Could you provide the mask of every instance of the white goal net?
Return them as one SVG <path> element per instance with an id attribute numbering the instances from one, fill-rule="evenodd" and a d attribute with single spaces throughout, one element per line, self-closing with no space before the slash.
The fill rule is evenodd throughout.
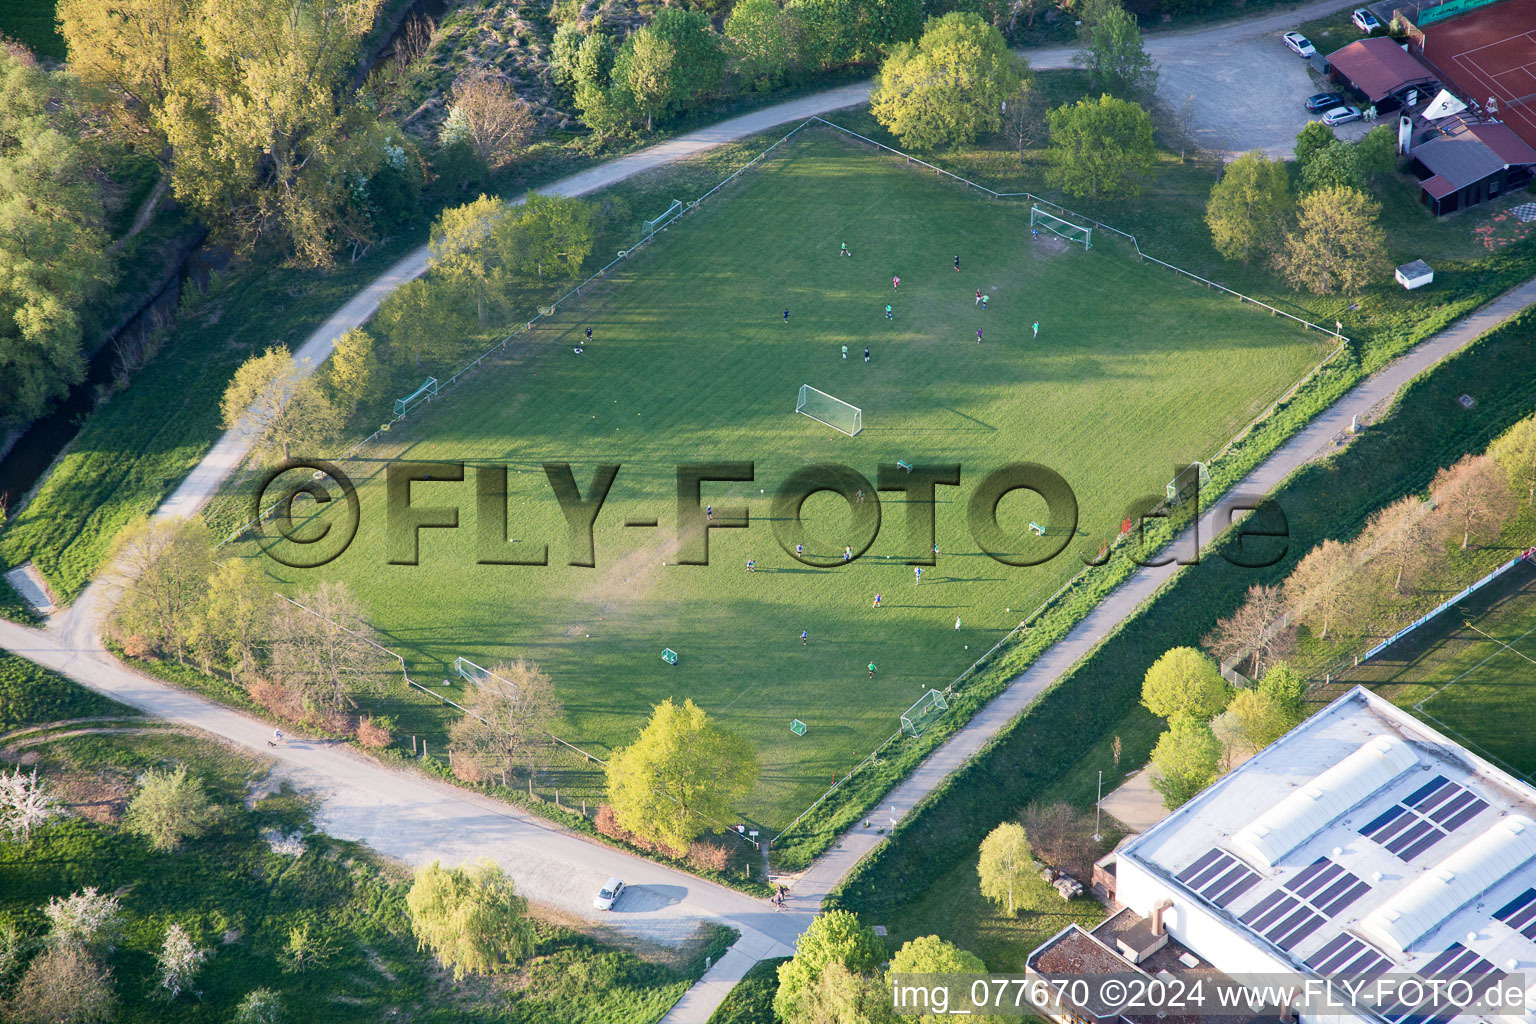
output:
<path id="1" fill-rule="evenodd" d="M 808 385 L 801 385 L 798 394 L 796 412 L 852 436 L 857 435 L 862 429 L 862 410 Z"/>
<path id="2" fill-rule="evenodd" d="M 1091 238 L 1092 228 L 1073 223 L 1039 208 L 1038 206 L 1031 206 L 1031 229 L 1043 228 L 1069 241 L 1082 244 L 1086 250 L 1092 247 Z"/>

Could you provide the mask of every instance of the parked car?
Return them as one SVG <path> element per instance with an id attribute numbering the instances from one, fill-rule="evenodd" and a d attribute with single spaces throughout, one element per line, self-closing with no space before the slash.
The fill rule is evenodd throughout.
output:
<path id="1" fill-rule="evenodd" d="M 1313 95 L 1306 100 L 1305 105 L 1306 110 L 1311 113 L 1320 113 L 1346 104 L 1344 97 L 1335 93 L 1319 93 Z"/>
<path id="2" fill-rule="evenodd" d="M 1283 39 L 1288 48 L 1298 55 L 1304 58 L 1310 58 L 1316 53 L 1315 49 L 1308 39 L 1298 32 L 1293 31 L 1284 33 Z"/>
<path id="3" fill-rule="evenodd" d="M 1362 115 L 1360 109 L 1351 105 L 1344 105 L 1329 110 L 1322 117 L 1322 122 L 1330 126 L 1335 126 L 1359 119 Z"/>
<path id="4" fill-rule="evenodd" d="M 1369 34 L 1373 33 L 1382 27 L 1378 19 L 1367 8 L 1358 8 L 1351 13 L 1351 22 L 1362 32 Z"/>
<path id="5" fill-rule="evenodd" d="M 625 888 L 625 883 L 619 877 L 612 877 L 605 882 L 594 900 L 593 905 L 595 909 L 605 911 L 612 910 Z"/>

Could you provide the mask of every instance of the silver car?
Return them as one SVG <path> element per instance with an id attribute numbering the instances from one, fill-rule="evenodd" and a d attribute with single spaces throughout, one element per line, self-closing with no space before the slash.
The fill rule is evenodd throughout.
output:
<path id="1" fill-rule="evenodd" d="M 1299 56 L 1309 58 L 1315 55 L 1315 49 L 1308 39 L 1298 32 L 1290 31 L 1283 34 L 1283 39 L 1287 47 Z"/>
<path id="2" fill-rule="evenodd" d="M 1349 105 L 1334 108 L 1324 113 L 1321 119 L 1324 124 L 1335 126 L 1357 120 L 1363 115 L 1359 108 Z"/>
<path id="3" fill-rule="evenodd" d="M 625 883 L 619 877 L 611 877 L 603 885 L 593 902 L 594 909 L 604 911 L 612 910 L 625 889 Z"/>

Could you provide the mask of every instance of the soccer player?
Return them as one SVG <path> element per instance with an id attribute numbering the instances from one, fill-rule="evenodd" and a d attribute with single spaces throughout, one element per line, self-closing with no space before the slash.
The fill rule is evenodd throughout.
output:
<path id="1" fill-rule="evenodd" d="M 881 594 L 877 593 L 875 596 L 874 601 L 872 606 L 877 608 L 881 606 Z"/>
<path id="2" fill-rule="evenodd" d="M 899 276 L 893 276 L 893 291 L 898 289 L 900 280 Z"/>
<path id="3" fill-rule="evenodd" d="M 920 566 L 914 568 L 915 578 L 915 586 L 919 586 L 921 581 L 922 573 L 922 569 Z"/>
<path id="4" fill-rule="evenodd" d="M 885 315 L 886 319 L 894 319 L 893 314 L 893 309 L 890 304 L 886 304 L 885 309 Z"/>
<path id="5" fill-rule="evenodd" d="M 756 562 L 752 559 L 748 559 L 746 562 L 746 572 L 754 572 L 756 568 Z"/>
<path id="6" fill-rule="evenodd" d="M 985 311 L 987 307 L 990 297 L 989 295 L 983 295 L 980 302 L 981 308 Z"/>
<path id="7" fill-rule="evenodd" d="M 1040 327 L 1039 321 L 1032 324 L 1032 332 L 1033 330 L 1032 338 L 1037 338 Z"/>
<path id="8" fill-rule="evenodd" d="M 876 665 L 872 662 L 867 665 L 870 680 L 874 678 L 876 670 Z"/>
<path id="9" fill-rule="evenodd" d="M 958 631 L 960 630 L 962 625 L 960 616 L 957 616 L 955 623 L 955 630 Z"/>
<path id="10" fill-rule="evenodd" d="M 981 328 L 977 328 L 977 336 L 978 344 L 982 343 L 982 336 L 983 332 Z"/>
<path id="11" fill-rule="evenodd" d="M 975 295 L 975 304 L 979 305 L 982 301 L 982 293 L 980 289 L 977 289 Z"/>
<path id="12" fill-rule="evenodd" d="M 960 270 L 960 258 L 957 254 L 954 259 L 954 270 L 959 273 Z"/>
<path id="13" fill-rule="evenodd" d="M 585 336 L 587 343 L 590 343 L 592 336 L 592 329 L 589 325 L 585 330 Z"/>
<path id="14" fill-rule="evenodd" d="M 1032 238 L 1038 239 L 1038 228 L 1032 228 Z"/>
<path id="15" fill-rule="evenodd" d="M 841 245 L 840 256 L 852 256 L 845 241 Z"/>
<path id="16" fill-rule="evenodd" d="M 802 645 L 804 646 L 808 645 L 808 631 L 803 630 L 799 637 L 802 641 Z"/>
<path id="17" fill-rule="evenodd" d="M 712 505 L 706 505 L 706 520 L 712 521 L 713 516 L 712 513 Z"/>
<path id="18" fill-rule="evenodd" d="M 851 549 L 851 546 L 845 546 L 845 550 L 843 554 L 844 562 L 850 562 L 853 556 Z"/>
<path id="19" fill-rule="evenodd" d="M 803 556 L 803 550 L 804 552 L 803 544 L 796 544 L 796 554 L 797 558 Z"/>
<path id="20" fill-rule="evenodd" d="M 787 325 L 789 321 L 790 316 L 790 312 L 788 308 L 785 308 L 783 312 L 783 323 Z"/>
<path id="21" fill-rule="evenodd" d="M 843 360 L 846 360 L 848 351 L 848 347 L 844 344 L 841 348 L 841 356 Z"/>
<path id="22" fill-rule="evenodd" d="M 867 364 L 870 360 L 870 350 L 867 345 L 864 350 L 864 360 Z"/>

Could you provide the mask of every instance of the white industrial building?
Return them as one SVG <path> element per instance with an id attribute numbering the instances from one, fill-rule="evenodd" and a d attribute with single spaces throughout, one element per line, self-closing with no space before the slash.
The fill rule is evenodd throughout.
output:
<path id="1" fill-rule="evenodd" d="M 1536 791 L 1380 697 L 1356 687 L 1154 826 L 1123 844 L 1096 889 L 1112 888 L 1117 912 L 1091 933 L 1071 926 L 1030 954 L 1030 969 L 1045 974 L 1134 971 L 1157 975 L 1204 971 L 1218 975 L 1297 974 L 1316 977 L 1378 972 L 1466 978 L 1480 985 L 1517 973 L 1536 983 Z M 1499 1015 L 1411 1011 L 1390 1005 L 1357 1012 L 1297 1012 L 1301 1022 L 1355 1020 L 1408 1024 L 1536 1021 L 1536 984 L 1526 992 L 1526 1004 Z M 1117 1015 L 1103 1008 L 1062 1006 L 1057 1018 L 1113 1020 Z"/>

